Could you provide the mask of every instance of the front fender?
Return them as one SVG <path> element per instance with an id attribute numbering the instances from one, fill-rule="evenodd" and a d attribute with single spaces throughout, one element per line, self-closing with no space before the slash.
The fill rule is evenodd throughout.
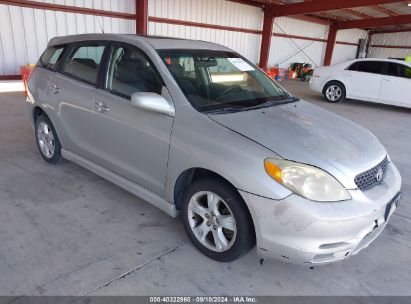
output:
<path id="1" fill-rule="evenodd" d="M 167 173 L 166 194 L 168 200 L 174 203 L 174 188 L 177 180 L 181 173 L 192 168 L 203 168 L 214 172 L 226 179 L 238 189 L 246 192 L 276 200 L 283 199 L 292 193 L 268 176 L 264 168 L 264 159 L 268 157 L 278 157 L 275 153 L 255 142 L 216 123 L 207 116 L 194 110 L 190 104 L 177 109 L 172 134 Z"/>

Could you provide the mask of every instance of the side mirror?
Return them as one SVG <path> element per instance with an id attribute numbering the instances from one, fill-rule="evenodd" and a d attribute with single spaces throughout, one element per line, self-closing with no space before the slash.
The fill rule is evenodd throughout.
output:
<path id="1" fill-rule="evenodd" d="M 137 92 L 131 95 L 131 105 L 144 110 L 161 113 L 173 117 L 175 113 L 175 109 L 173 105 L 165 98 L 163 96 L 156 93 L 146 92 Z"/>

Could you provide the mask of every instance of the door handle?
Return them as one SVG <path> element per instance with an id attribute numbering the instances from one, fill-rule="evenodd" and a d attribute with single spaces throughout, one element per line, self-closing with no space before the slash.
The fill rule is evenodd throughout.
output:
<path id="1" fill-rule="evenodd" d="M 390 82 L 393 80 L 390 78 L 383 78 L 384 81 Z"/>
<path id="2" fill-rule="evenodd" d="M 95 109 L 100 113 L 104 113 L 109 111 L 110 109 L 111 108 L 107 107 L 105 103 L 101 102 L 95 102 L 94 105 Z"/>
<path id="3" fill-rule="evenodd" d="M 344 74 L 344 76 L 348 77 L 352 77 L 352 74 Z"/>
<path id="4" fill-rule="evenodd" d="M 54 94 L 57 94 L 61 92 L 61 89 L 59 88 L 54 84 L 54 85 L 49 86 L 49 90 Z"/>

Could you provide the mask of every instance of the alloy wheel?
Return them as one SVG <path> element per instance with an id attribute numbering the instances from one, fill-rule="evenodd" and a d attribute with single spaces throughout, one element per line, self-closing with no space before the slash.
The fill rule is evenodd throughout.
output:
<path id="1" fill-rule="evenodd" d="M 236 221 L 233 213 L 224 200 L 215 193 L 208 191 L 202 191 L 194 194 L 190 200 L 188 206 L 188 211 L 187 215 L 191 230 L 200 243 L 210 250 L 217 252 L 224 252 L 231 248 L 235 241 L 237 233 Z"/>
<path id="2" fill-rule="evenodd" d="M 326 93 L 327 98 L 332 101 L 336 101 L 341 98 L 342 94 L 342 90 L 339 86 L 335 85 L 332 85 L 327 88 Z"/>
<path id="3" fill-rule="evenodd" d="M 46 123 L 42 121 L 38 124 L 37 131 L 37 138 L 38 144 L 43 155 L 48 158 L 52 158 L 54 156 L 55 150 L 55 141 L 53 133 L 50 126 Z"/>

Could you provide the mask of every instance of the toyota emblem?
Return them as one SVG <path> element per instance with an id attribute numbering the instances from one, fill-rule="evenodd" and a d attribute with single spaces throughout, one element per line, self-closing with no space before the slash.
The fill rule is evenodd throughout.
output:
<path id="1" fill-rule="evenodd" d="M 383 168 L 379 168 L 379 169 L 376 174 L 375 177 L 378 182 L 380 182 L 382 180 L 384 173 L 382 169 Z"/>

